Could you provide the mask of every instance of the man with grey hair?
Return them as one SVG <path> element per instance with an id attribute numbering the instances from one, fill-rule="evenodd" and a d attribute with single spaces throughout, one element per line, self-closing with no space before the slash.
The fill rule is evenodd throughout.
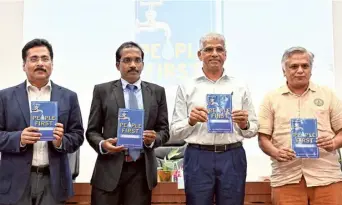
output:
<path id="1" fill-rule="evenodd" d="M 271 177 L 272 195 L 272 204 L 277 205 L 309 205 L 318 204 L 333 205 L 342 204 L 342 174 L 338 160 L 338 150 L 342 145 L 342 103 L 329 88 L 320 86 L 310 81 L 314 57 L 312 53 L 301 47 L 293 47 L 285 51 L 282 60 L 282 65 L 283 73 L 286 78 L 287 83 L 283 86 L 267 94 L 264 99 L 260 107 L 259 116 L 259 145 L 263 152 L 270 156 L 272 161 L 272 173 Z M 319 158 L 296 158 L 296 154 L 291 147 L 291 118 L 308 119 L 316 119 L 318 128 L 317 146 L 319 147 Z"/>
<path id="2" fill-rule="evenodd" d="M 198 57 L 203 63 L 202 74 L 185 84 L 178 87 L 171 126 L 171 137 L 177 140 L 185 140 L 188 144 L 185 154 L 184 163 L 184 173 L 186 200 L 188 205 L 212 205 L 215 198 L 217 205 L 243 205 L 244 203 L 246 172 L 247 166 L 245 150 L 242 145 L 243 138 L 250 138 L 255 136 L 258 128 L 255 111 L 252 103 L 251 96 L 246 84 L 233 77 L 228 75 L 226 70 L 223 67 L 226 57 L 225 39 L 222 35 L 214 33 L 210 33 L 201 38 L 200 43 L 200 49 L 198 52 Z M 235 94 L 232 98 L 232 107 L 233 133 L 208 133 L 208 111 L 206 103 L 206 98 L 207 94 Z"/>

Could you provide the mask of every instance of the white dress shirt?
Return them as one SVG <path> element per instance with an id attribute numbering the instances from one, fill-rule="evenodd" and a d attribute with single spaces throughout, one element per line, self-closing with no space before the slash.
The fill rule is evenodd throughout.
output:
<path id="1" fill-rule="evenodd" d="M 29 107 L 31 107 L 31 101 L 50 101 L 51 93 L 51 81 L 49 81 L 47 85 L 46 85 L 40 89 L 34 86 L 27 80 L 26 86 L 27 90 L 29 103 Z M 45 166 L 49 164 L 48 153 L 48 145 L 46 141 L 37 141 L 33 146 L 33 155 L 32 166 Z"/>
<path id="2" fill-rule="evenodd" d="M 226 75 L 224 72 L 221 78 L 216 81 L 209 80 L 202 72 L 202 75 L 192 80 L 185 84 L 178 87 L 171 126 L 171 132 L 170 132 L 172 140 L 180 140 L 184 139 L 188 143 L 207 145 L 222 144 L 229 144 L 241 141 L 245 138 L 249 138 L 253 137 L 257 134 L 258 128 L 257 120 L 250 93 L 246 84 L 233 77 Z M 241 130 L 235 122 L 234 125 L 234 133 L 208 133 L 207 128 L 207 123 L 198 123 L 193 126 L 189 125 L 188 118 L 193 107 L 200 106 L 207 107 L 206 102 L 206 94 L 232 94 L 232 110 L 248 110 L 248 116 L 249 126 L 248 130 Z"/>

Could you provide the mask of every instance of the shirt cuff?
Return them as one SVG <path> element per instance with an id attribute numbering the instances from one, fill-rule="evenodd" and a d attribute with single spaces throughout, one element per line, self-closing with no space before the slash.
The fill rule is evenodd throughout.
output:
<path id="1" fill-rule="evenodd" d="M 101 140 L 99 144 L 99 150 L 101 154 L 106 154 L 109 152 L 107 151 L 103 148 L 102 147 L 102 143 L 106 140 Z"/>
<path id="2" fill-rule="evenodd" d="M 248 125 L 246 130 L 241 129 L 237 126 L 239 129 L 239 131 L 242 136 L 242 137 L 247 138 L 251 138 L 255 136 L 256 136 L 256 135 L 258 131 L 258 125 L 254 122 L 247 121 L 249 122 L 249 125 Z"/>
<path id="3" fill-rule="evenodd" d="M 192 133 L 197 127 L 201 125 L 201 123 L 197 123 L 193 126 L 192 127 L 189 123 L 189 118 L 185 118 L 185 119 L 179 121 L 172 125 L 171 124 L 170 138 L 172 138 L 172 140 L 178 142 L 185 139 L 192 134 Z"/>
<path id="4" fill-rule="evenodd" d="M 22 148 L 26 147 L 26 143 L 24 146 L 20 141 L 20 148 Z"/>
<path id="5" fill-rule="evenodd" d="M 245 129 L 243 129 L 239 128 L 243 131 L 245 131 L 250 129 L 250 124 L 248 120 L 247 123 L 247 124 Z"/>
<path id="6" fill-rule="evenodd" d="M 59 150 L 62 149 L 63 143 L 61 143 L 60 146 L 57 147 L 56 145 L 55 148 Z"/>
<path id="7" fill-rule="evenodd" d="M 185 132 L 186 136 L 190 136 L 192 132 L 196 129 L 196 127 L 200 126 L 200 124 L 202 123 L 198 122 L 192 126 L 192 125 L 189 124 L 189 118 L 185 119 L 187 120 L 182 121 L 183 125 L 182 124 L 184 131 L 185 129 Z"/>
<path id="8" fill-rule="evenodd" d="M 153 146 L 155 142 L 154 140 L 150 145 L 146 145 L 144 142 L 145 147 L 149 148 L 153 148 Z"/>

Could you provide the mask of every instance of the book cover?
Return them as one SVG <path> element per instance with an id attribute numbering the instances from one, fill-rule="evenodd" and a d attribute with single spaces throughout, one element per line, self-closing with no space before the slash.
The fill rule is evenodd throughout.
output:
<path id="1" fill-rule="evenodd" d="M 140 109 L 128 109 L 120 108 L 119 111 L 118 120 L 117 137 L 118 139 L 117 144 L 118 146 L 122 145 L 127 148 L 142 149 L 143 141 L 144 118 L 144 110 Z"/>
<path id="2" fill-rule="evenodd" d="M 293 118 L 295 119 L 291 119 L 291 130 L 292 144 L 292 148 L 296 153 L 296 157 L 301 158 L 319 158 L 319 149 L 316 144 L 317 140 L 318 133 L 317 128 L 317 119 L 313 119 Z"/>
<path id="3" fill-rule="evenodd" d="M 31 126 L 39 128 L 39 131 L 42 135 L 40 139 L 40 141 L 51 141 L 55 139 L 53 135 L 53 131 L 57 122 L 58 122 L 58 102 L 52 101 L 31 101 L 30 123 L 30 127 Z"/>
<path id="4" fill-rule="evenodd" d="M 230 94 L 207 94 L 207 98 L 208 120 L 207 124 L 208 130 L 208 132 L 213 133 L 232 133 L 233 131 L 233 124 L 231 115 L 232 107 L 232 95 Z"/>

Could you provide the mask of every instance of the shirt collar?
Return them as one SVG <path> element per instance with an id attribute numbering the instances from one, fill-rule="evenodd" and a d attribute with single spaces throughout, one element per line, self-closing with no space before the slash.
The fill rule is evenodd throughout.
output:
<path id="1" fill-rule="evenodd" d="M 290 89 L 289 89 L 287 84 L 285 85 L 283 85 L 280 89 L 281 94 L 285 94 L 292 93 Z M 316 92 L 317 88 L 317 85 L 314 83 L 310 81 L 309 83 L 309 87 L 308 87 L 307 91 L 303 92 L 305 93 L 309 90 L 314 91 L 312 92 Z"/>
<path id="2" fill-rule="evenodd" d="M 29 81 L 30 80 L 26 80 L 26 90 L 29 91 L 29 88 L 35 87 L 37 86 L 33 86 Z M 51 80 L 49 80 L 47 84 L 40 89 L 47 89 L 45 88 L 51 89 Z"/>
<path id="3" fill-rule="evenodd" d="M 194 79 L 199 80 L 203 80 L 205 79 L 209 81 L 213 81 L 209 79 L 205 76 L 203 69 L 202 67 L 202 70 L 200 74 L 196 76 L 196 78 Z M 222 76 L 216 81 L 220 81 L 222 79 L 228 79 L 232 76 L 228 76 L 226 69 L 223 69 L 223 71 Z"/>
<path id="4" fill-rule="evenodd" d="M 137 90 L 140 90 L 141 88 L 141 82 L 142 82 L 140 78 L 139 79 L 139 80 L 132 84 L 136 86 L 137 86 Z M 127 85 L 129 84 L 131 83 L 129 83 L 125 80 L 122 78 L 121 79 L 122 86 L 124 91 L 125 90 Z"/>

